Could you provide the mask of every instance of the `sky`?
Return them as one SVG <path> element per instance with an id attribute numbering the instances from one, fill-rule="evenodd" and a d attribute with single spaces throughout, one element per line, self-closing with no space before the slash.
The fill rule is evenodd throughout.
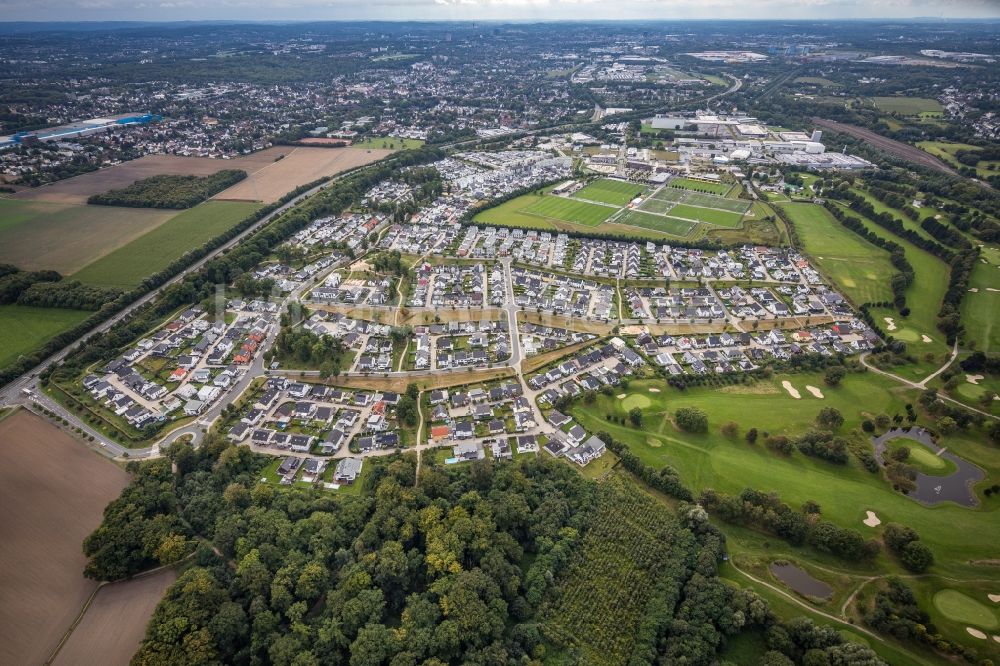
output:
<path id="1" fill-rule="evenodd" d="M 837 19 L 940 17 L 945 18 L 1000 18 L 1000 0 L 0 0 L 0 21 L 97 21 L 120 20 L 158 21 L 208 20 L 346 20 L 363 19 L 386 20 L 518 20 L 687 19 Z"/>

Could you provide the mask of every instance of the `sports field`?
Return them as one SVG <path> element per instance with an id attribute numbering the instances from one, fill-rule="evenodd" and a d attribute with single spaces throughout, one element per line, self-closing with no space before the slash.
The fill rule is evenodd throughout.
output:
<path id="1" fill-rule="evenodd" d="M 915 97 L 902 97 L 891 96 L 887 97 L 877 97 L 873 98 L 875 106 L 880 110 L 887 113 L 896 113 L 906 116 L 915 116 L 926 113 L 940 114 L 944 111 L 939 102 L 935 99 Z"/>
<path id="2" fill-rule="evenodd" d="M 424 145 L 424 141 L 416 139 L 407 139 L 396 137 L 387 136 L 385 137 L 370 137 L 351 144 L 351 148 L 368 149 L 405 150 L 413 150 L 418 149 Z"/>
<path id="3" fill-rule="evenodd" d="M 667 183 L 669 187 L 679 188 L 720 195 L 725 195 L 732 189 L 732 185 L 724 183 L 707 182 L 688 178 L 679 177 L 672 179 Z"/>
<path id="4" fill-rule="evenodd" d="M 744 214 L 727 211 L 693 206 L 685 204 L 676 204 L 669 212 L 670 216 L 726 227 L 738 227 Z"/>
<path id="5" fill-rule="evenodd" d="M 602 179 L 594 181 L 572 195 L 576 198 L 622 206 L 626 205 L 633 199 L 644 191 L 645 187 L 632 183 L 608 179 Z"/>
<path id="6" fill-rule="evenodd" d="M 886 251 L 871 244 L 843 226 L 821 206 L 809 203 L 790 203 L 780 205 L 792 222 L 805 251 L 816 263 L 823 273 L 835 282 L 848 298 L 858 305 L 868 302 L 879 302 L 893 299 L 889 281 L 894 271 Z"/>
<path id="7" fill-rule="evenodd" d="M 650 229 L 681 237 L 687 237 L 696 223 L 669 217 L 651 214 L 635 210 L 629 210 L 616 219 L 617 223 Z"/>
<path id="8" fill-rule="evenodd" d="M 12 304 L 0 305 L 0 367 L 5 367 L 21 356 L 37 349 L 51 338 L 83 321 L 94 313 L 87 311 L 58 308 L 45 308 Z"/>
<path id="9" fill-rule="evenodd" d="M 52 269 L 66 275 L 78 270 L 118 247 L 124 245 L 164 223 L 178 213 L 170 210 L 142 209 L 5 198 L 0 200 L 0 263 L 11 263 L 25 270 Z"/>
<path id="10" fill-rule="evenodd" d="M 587 226 L 595 226 L 602 223 L 616 211 L 617 207 L 594 204 L 562 197 L 548 195 L 540 198 L 522 211 L 527 214 L 545 218 L 567 221 Z"/>
<path id="11" fill-rule="evenodd" d="M 124 288 L 135 286 L 146 277 L 163 269 L 190 250 L 196 248 L 240 222 L 259 208 L 259 204 L 249 202 L 213 201 L 200 204 L 177 215 L 161 226 L 123 246 L 73 274 L 72 278 L 94 285 Z"/>

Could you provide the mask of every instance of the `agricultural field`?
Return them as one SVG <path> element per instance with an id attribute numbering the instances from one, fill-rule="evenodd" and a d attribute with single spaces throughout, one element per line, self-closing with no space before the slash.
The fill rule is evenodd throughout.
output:
<path id="1" fill-rule="evenodd" d="M 880 528 L 863 525 L 867 510 L 875 512 L 882 523 L 897 522 L 914 528 L 934 553 L 936 562 L 924 584 L 930 594 L 993 575 L 974 561 L 995 557 L 994 535 L 1000 524 L 996 500 L 983 497 L 981 489 L 997 480 L 1000 466 L 984 436 L 976 432 L 944 436 L 940 445 L 986 470 L 987 478 L 979 487 L 983 510 L 971 509 L 948 503 L 929 508 L 893 490 L 881 476 L 867 471 L 853 456 L 844 466 L 806 456 L 797 450 L 787 456 L 772 451 L 760 441 L 750 445 L 742 436 L 749 429 L 794 437 L 814 427 L 813 420 L 821 408 L 834 407 L 842 413 L 846 422 L 837 432 L 860 446 L 866 438 L 859 428 L 862 419 L 881 413 L 902 413 L 905 403 L 914 402 L 919 393 L 873 373 L 849 374 L 837 388 L 826 386 L 820 373 L 778 375 L 752 384 L 718 388 L 698 387 L 680 391 L 655 380 L 631 382 L 625 399 L 601 395 L 593 405 L 576 404 L 570 413 L 587 431 L 604 431 L 625 444 L 647 464 L 658 469 L 668 464 L 677 469 L 683 482 L 697 494 L 706 487 L 734 495 L 748 487 L 780 493 L 781 499 L 794 508 L 811 499 L 820 505 L 823 518 L 868 538 L 880 536 Z M 860 585 L 866 576 L 903 571 L 895 558 L 884 551 L 872 565 L 855 565 L 807 546 L 796 547 L 747 529 L 720 523 L 737 562 L 781 558 L 844 572 L 849 577 L 848 588 L 834 577 L 835 598 L 844 600 L 851 585 Z M 683 432 L 672 419 L 681 407 L 698 407 L 708 415 L 708 432 L 701 434 Z M 633 406 L 644 410 L 641 429 L 619 423 Z M 720 433 L 722 423 L 736 422 L 738 434 L 731 438 Z M 962 643 L 967 637 L 956 631 L 948 636 Z M 819 387 L 822 399 L 807 391 L 808 386 Z M 799 392 L 797 400 L 788 389 Z"/>
<path id="2" fill-rule="evenodd" d="M 42 346 L 49 340 L 60 333 L 69 329 L 83 321 L 94 313 L 87 311 L 58 308 L 46 308 L 13 304 L 0 305 L 0 367 L 4 367 L 15 361 L 23 354 L 28 354 Z"/>
<path id="3" fill-rule="evenodd" d="M 214 199 L 221 200 L 254 201 L 273 203 L 297 187 L 324 177 L 332 176 L 351 169 L 369 164 L 390 155 L 393 150 L 351 147 L 341 148 L 295 147 L 282 158 L 252 172 L 248 170 L 247 178 L 215 195 Z"/>
<path id="4" fill-rule="evenodd" d="M 938 101 L 930 98 L 888 96 L 890 97 L 873 97 L 873 103 L 879 110 L 888 113 L 895 113 L 905 116 L 919 116 L 923 114 L 943 114 L 943 109 Z"/>
<path id="5" fill-rule="evenodd" d="M 668 186 L 670 187 L 691 190 L 724 196 L 733 189 L 733 184 L 710 182 L 681 177 L 670 179 Z"/>
<path id="6" fill-rule="evenodd" d="M 421 140 L 388 136 L 384 137 L 370 137 L 358 142 L 351 143 L 351 148 L 370 150 L 376 149 L 387 150 L 415 150 L 421 148 L 425 142 Z"/>
<path id="7" fill-rule="evenodd" d="M 86 561 L 81 549 L 82 540 L 100 524 L 105 506 L 119 495 L 128 482 L 128 476 L 123 470 L 95 454 L 67 434 L 23 409 L 0 422 L 0 516 L 5 546 L 0 551 L 0 625 L 4 639 L 0 644 L 0 662 L 7 664 L 44 664 L 98 585 L 85 577 L 82 572 Z"/>
<path id="8" fill-rule="evenodd" d="M 188 251 L 197 247 L 237 224 L 259 208 L 257 203 L 226 201 L 208 201 L 175 216 L 167 223 L 132 241 L 73 274 L 72 278 L 85 283 L 101 286 L 128 288 L 136 285 L 146 277 L 161 270 Z"/>
<path id="9" fill-rule="evenodd" d="M 871 244 L 843 226 L 821 206 L 809 203 L 789 203 L 780 207 L 788 215 L 805 250 L 824 274 L 828 276 L 851 301 L 858 305 L 869 302 L 880 302 L 893 299 L 889 281 L 894 271 L 886 251 Z"/>
<path id="10" fill-rule="evenodd" d="M 52 662 L 53 666 L 103 666 L 107 664 L 125 664 L 129 662 L 145 636 L 146 628 L 155 608 L 167 589 L 177 579 L 177 573 L 172 569 L 163 569 L 153 574 L 103 586 L 97 593 L 82 618 Z"/>
<path id="11" fill-rule="evenodd" d="M 11 263 L 25 270 L 52 269 L 64 275 L 73 273 L 115 249 L 121 247 L 170 220 L 178 212 L 168 210 L 142 209 L 62 203 L 14 198 L 0 198 L 0 263 Z"/>
<path id="12" fill-rule="evenodd" d="M 644 187 L 633 183 L 608 179 L 602 179 L 592 182 L 572 195 L 576 198 L 620 206 L 624 206 L 644 191 Z"/>

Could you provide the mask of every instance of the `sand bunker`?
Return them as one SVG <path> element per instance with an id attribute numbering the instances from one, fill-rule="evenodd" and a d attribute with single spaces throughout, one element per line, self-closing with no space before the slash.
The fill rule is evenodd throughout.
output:
<path id="1" fill-rule="evenodd" d="M 988 598 L 989 598 L 991 602 L 998 603 L 1000 603 L 1000 594 L 988 594 Z"/>
<path id="2" fill-rule="evenodd" d="M 887 326 L 887 331 L 892 331 L 896 330 L 896 326 L 893 318 L 889 317 L 885 317 L 884 320 Z"/>
<path id="3" fill-rule="evenodd" d="M 1000 643 L 1000 635 L 993 635 L 992 638 L 995 642 Z"/>
<path id="4" fill-rule="evenodd" d="M 801 395 L 797 389 L 788 381 L 784 380 L 782 383 L 782 387 L 789 393 L 789 395 L 795 399 L 800 399 Z"/>
<path id="5" fill-rule="evenodd" d="M 624 394 L 619 394 L 616 396 L 618 400 L 623 400 L 626 396 L 626 394 L 622 393 Z"/>
<path id="6" fill-rule="evenodd" d="M 984 379 L 984 376 L 980 374 L 966 374 L 966 381 L 971 384 L 977 385 L 980 380 Z"/>
<path id="7" fill-rule="evenodd" d="M 824 395 L 820 389 L 811 385 L 807 385 L 806 390 L 810 392 L 815 398 L 823 399 Z"/>
<path id="8" fill-rule="evenodd" d="M 921 338 L 924 343 L 930 343 L 932 342 L 932 338 L 931 338 L 925 334 L 922 334 Z"/>
<path id="9" fill-rule="evenodd" d="M 652 393 L 659 393 L 660 391 L 660 389 L 653 387 L 652 387 L 647 390 Z"/>
<path id="10" fill-rule="evenodd" d="M 986 640 L 987 636 L 984 632 L 978 629 L 971 627 L 966 627 L 967 633 L 977 639 Z"/>
<path id="11" fill-rule="evenodd" d="M 867 517 L 862 521 L 865 525 L 872 528 L 876 527 L 881 524 L 881 520 L 877 517 L 876 513 L 868 509 L 866 512 Z"/>
<path id="12" fill-rule="evenodd" d="M 968 289 L 968 292 L 974 293 L 978 293 L 979 289 L 975 287 L 973 287 Z"/>
<path id="13" fill-rule="evenodd" d="M 991 292 L 1000 292 L 1000 289 L 995 288 L 991 287 L 987 287 L 986 290 L 986 291 Z"/>

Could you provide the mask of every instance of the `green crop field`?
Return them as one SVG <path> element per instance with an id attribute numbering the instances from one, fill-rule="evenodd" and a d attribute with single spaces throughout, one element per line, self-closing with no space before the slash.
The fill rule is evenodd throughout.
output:
<path id="1" fill-rule="evenodd" d="M 916 116 L 925 113 L 942 113 L 943 109 L 937 100 L 928 98 L 910 97 L 899 97 L 892 96 L 888 97 L 877 97 L 873 98 L 875 106 L 881 111 L 888 113 L 896 113 L 906 116 Z"/>
<path id="2" fill-rule="evenodd" d="M 627 211 L 615 220 L 616 223 L 659 231 L 679 237 L 684 237 L 688 236 L 695 224 L 691 222 L 674 218 L 650 214 L 632 210 Z"/>
<path id="3" fill-rule="evenodd" d="M 736 213 L 728 211 L 693 206 L 685 204 L 678 204 L 671 209 L 670 215 L 675 217 L 708 223 L 714 225 L 733 228 L 738 227 L 743 217 L 743 213 Z"/>
<path id="4" fill-rule="evenodd" d="M 384 149 L 407 150 L 415 150 L 420 148 L 424 145 L 424 141 L 415 139 L 407 139 L 396 137 L 387 136 L 385 137 L 370 137 L 351 144 L 351 147 L 366 149 Z"/>
<path id="5" fill-rule="evenodd" d="M 146 277 L 161 270 L 184 254 L 236 225 L 260 207 L 257 203 L 225 201 L 208 201 L 177 215 L 157 228 L 110 253 L 74 274 L 73 278 L 89 284 L 104 286 L 129 288 L 136 285 Z"/>
<path id="6" fill-rule="evenodd" d="M 522 212 L 540 217 L 566 221 L 587 226 L 596 226 L 602 223 L 616 211 L 616 207 L 596 204 L 555 196 L 543 196 L 532 203 Z"/>
<path id="7" fill-rule="evenodd" d="M 572 195 L 578 198 L 621 206 L 625 205 L 644 191 L 645 187 L 632 183 L 607 179 L 600 179 L 589 184 Z"/>
<path id="8" fill-rule="evenodd" d="M 708 182 L 686 178 L 681 177 L 672 179 L 668 182 L 668 186 L 671 187 L 704 192 L 712 194 L 725 195 L 732 189 L 732 185 L 724 183 Z"/>
<path id="9" fill-rule="evenodd" d="M 15 361 L 20 355 L 32 352 L 53 337 L 88 318 L 93 312 L 58 308 L 45 308 L 10 304 L 0 306 L 0 367 L 4 367 Z"/>
<path id="10" fill-rule="evenodd" d="M 855 303 L 878 302 L 893 299 L 889 281 L 894 271 L 886 251 L 871 244 L 843 226 L 821 206 L 809 203 L 789 203 L 781 206 L 793 224 L 805 250 L 823 273 L 833 280 L 842 292 Z"/>

